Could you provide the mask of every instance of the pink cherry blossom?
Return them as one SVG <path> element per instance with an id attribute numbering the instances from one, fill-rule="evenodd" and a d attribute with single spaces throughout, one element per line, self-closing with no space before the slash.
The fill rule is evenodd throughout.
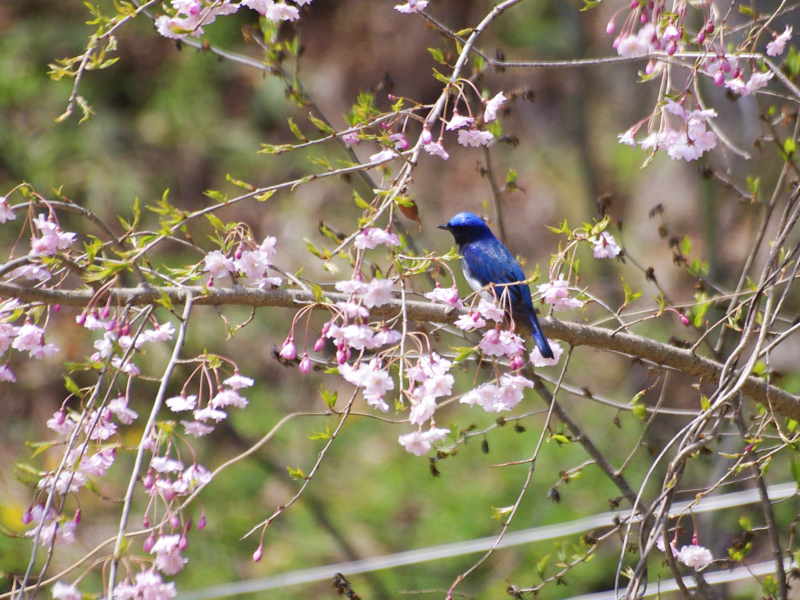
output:
<path id="1" fill-rule="evenodd" d="M 13 372 L 10 368 L 7 363 L 0 366 L 0 381 L 9 382 L 13 383 L 17 381 L 16 377 Z"/>
<path id="2" fill-rule="evenodd" d="M 745 84 L 742 74 L 738 77 L 725 82 L 724 86 L 740 96 L 746 96 L 761 88 L 765 87 L 774 75 L 770 70 L 766 72 L 756 72 L 752 73 L 750 78 Z"/>
<path id="3" fill-rule="evenodd" d="M 204 422 L 212 418 L 215 422 L 219 422 L 223 420 L 228 416 L 226 412 L 221 410 L 217 410 L 211 407 L 204 407 L 206 408 L 195 410 L 193 413 L 195 420 Z"/>
<path id="4" fill-rule="evenodd" d="M 488 300 L 485 298 L 481 298 L 478 305 L 477 310 L 480 315 L 486 319 L 501 323 L 504 319 L 505 313 L 498 305 L 494 299 Z M 502 296 L 502 289 L 498 289 L 498 293 Z"/>
<path id="5" fill-rule="evenodd" d="M 223 384 L 229 387 L 234 390 L 250 387 L 254 385 L 254 381 L 252 378 L 241 375 L 238 372 L 223 381 Z"/>
<path id="6" fill-rule="evenodd" d="M 543 300 L 551 305 L 554 311 L 568 310 L 583 307 L 584 302 L 575 298 L 569 298 L 568 281 L 565 280 L 563 274 L 560 274 L 557 280 L 546 283 L 537 286 L 539 293 L 543 294 Z"/>
<path id="7" fill-rule="evenodd" d="M 404 4 L 395 5 L 395 10 L 402 13 L 409 14 L 419 12 L 423 10 L 428 6 L 429 0 L 410 0 Z"/>
<path id="8" fill-rule="evenodd" d="M 484 122 L 488 123 L 495 120 L 497 116 L 497 112 L 505 102 L 507 99 L 502 91 L 491 99 L 485 102 Z"/>
<path id="9" fill-rule="evenodd" d="M 179 422 L 184 426 L 184 430 L 187 435 L 190 435 L 196 438 L 210 434 L 214 430 L 213 426 L 197 421 L 190 421 L 182 420 Z"/>
<path id="10" fill-rule="evenodd" d="M 461 115 L 455 110 L 451 119 L 446 125 L 446 130 L 455 130 L 474 124 L 474 118 Z"/>
<path id="11" fill-rule="evenodd" d="M 399 436 L 398 441 L 408 452 L 418 456 L 423 456 L 430 452 L 433 442 L 445 439 L 450 430 L 432 427 L 431 429 L 425 432 L 418 431 Z"/>
<path id="12" fill-rule="evenodd" d="M 589 240 L 594 245 L 593 254 L 594 258 L 614 258 L 619 254 L 620 249 L 612 235 L 604 231 L 598 236 L 594 237 Z"/>
<path id="13" fill-rule="evenodd" d="M 458 319 L 454 323 L 455 326 L 464 331 L 470 331 L 476 329 L 482 328 L 486 325 L 486 321 L 477 313 L 470 312 L 460 315 Z"/>
<path id="14" fill-rule="evenodd" d="M 374 334 L 372 341 L 372 348 L 379 348 L 383 346 L 395 344 L 401 340 L 402 336 L 401 332 L 391 329 L 382 329 Z"/>
<path id="15" fill-rule="evenodd" d="M 180 412 L 195 409 L 197 402 L 197 395 L 180 395 L 169 398 L 165 402 L 168 408 L 174 412 Z"/>
<path id="16" fill-rule="evenodd" d="M 369 157 L 369 162 L 374 163 L 381 163 L 386 162 L 398 156 L 397 152 L 392 149 L 386 149 L 374 154 Z"/>
<path id="17" fill-rule="evenodd" d="M 270 264 L 269 257 L 263 252 L 259 250 L 244 250 L 239 258 L 235 259 L 234 264 L 236 270 L 241 272 L 247 277 L 253 279 L 258 279 L 264 277 Z"/>
<path id="18" fill-rule="evenodd" d="M 62 410 L 60 410 L 55 412 L 51 418 L 46 421 L 46 426 L 60 435 L 64 436 L 69 435 L 76 425 L 76 421 L 69 415 Z"/>
<path id="19" fill-rule="evenodd" d="M 773 41 L 768 43 L 766 47 L 766 53 L 770 56 L 778 56 L 784 52 L 785 46 L 791 37 L 793 29 L 792 26 L 787 25 L 783 33 L 775 37 Z"/>
<path id="20" fill-rule="evenodd" d="M 388 247 L 395 246 L 400 246 L 401 242 L 398 236 L 380 228 L 374 228 L 370 227 L 365 229 L 357 234 L 354 242 L 354 246 L 361 249 L 373 249 L 380 245 L 384 245 Z"/>
<path id="21" fill-rule="evenodd" d="M 128 400 L 125 396 L 120 396 L 115 399 L 110 401 L 108 405 L 108 410 L 115 415 L 116 415 L 119 421 L 124 424 L 129 425 L 139 416 L 137 412 L 128 407 Z"/>
<path id="22" fill-rule="evenodd" d="M 480 131 L 476 129 L 462 129 L 458 131 L 458 143 L 464 146 L 473 147 L 477 147 L 490 144 L 493 141 L 494 137 L 492 133 L 487 131 Z"/>
<path id="23" fill-rule="evenodd" d="M 248 405 L 248 401 L 234 390 L 232 389 L 224 389 L 219 391 L 215 397 L 210 400 L 209 404 L 212 408 L 217 409 L 233 406 L 239 408 L 244 408 Z"/>
<path id="24" fill-rule="evenodd" d="M 374 358 L 368 363 L 362 362 L 357 369 L 346 363 L 339 365 L 339 372 L 348 382 L 364 390 L 364 396 L 368 403 L 386 413 L 389 407 L 383 400 L 383 396 L 386 392 L 394 389 L 395 385 L 388 371 L 384 370 L 379 359 Z"/>
<path id="25" fill-rule="evenodd" d="M 432 291 L 423 294 L 424 297 L 435 302 L 441 302 L 453 307 L 459 308 L 463 307 L 463 303 L 459 297 L 457 288 L 455 286 L 448 288 L 444 288 L 437 286 Z"/>
<path id="26" fill-rule="evenodd" d="M 421 425 L 428 421 L 433 415 L 437 407 L 435 397 L 424 393 L 420 398 L 413 402 L 409 415 L 409 423 L 416 425 Z"/>
<path id="27" fill-rule="evenodd" d="M 709 549 L 695 544 L 687 546 L 683 546 L 677 556 L 678 560 L 688 566 L 694 568 L 697 572 L 714 561 L 713 556 Z"/>
<path id="28" fill-rule="evenodd" d="M 233 272 L 235 269 L 234 261 L 225 255 L 221 251 L 217 250 L 207 254 L 204 260 L 205 265 L 202 271 L 207 271 L 215 279 L 221 278 L 226 276 Z"/>
<path id="29" fill-rule="evenodd" d="M 385 305 L 389 303 L 393 300 L 393 296 L 392 292 L 394 283 L 392 280 L 382 279 L 374 279 L 366 285 L 366 289 L 362 292 L 361 296 L 364 306 L 371 308 Z"/>
<path id="30" fill-rule="evenodd" d="M 349 280 L 339 281 L 334 284 L 336 289 L 341 292 L 347 294 L 359 294 L 366 290 L 366 284 L 360 279 L 353 279 Z"/>
<path id="31" fill-rule="evenodd" d="M 549 343 L 554 356 L 553 358 L 544 358 L 537 347 L 534 347 L 530 353 L 529 358 L 534 367 L 540 367 L 553 366 L 558 364 L 560 357 L 563 353 L 563 349 L 559 343 L 551 340 Z"/>
<path id="32" fill-rule="evenodd" d="M 55 600 L 82 600 L 82 594 L 74 584 L 67 584 L 59 581 L 56 582 L 51 590 L 52 595 Z"/>
<path id="33" fill-rule="evenodd" d="M 650 23 L 646 23 L 638 33 L 618 37 L 615 41 L 615 48 L 620 56 L 628 57 L 644 55 L 650 52 L 653 48 L 653 43 L 655 39 L 655 27 Z"/>
<path id="34" fill-rule="evenodd" d="M 149 569 L 151 570 L 138 572 L 135 577 L 136 583 L 136 597 L 142 598 L 148 600 L 170 600 L 177 595 L 176 587 L 174 582 L 164 583 L 160 575 L 153 569 Z"/>
<path id="35" fill-rule="evenodd" d="M 0 196 L 0 223 L 4 223 L 8 221 L 16 219 L 16 215 L 14 211 L 9 207 L 6 196 Z"/>
<path id="36" fill-rule="evenodd" d="M 431 142 L 423 145 L 423 148 L 428 154 L 438 156 L 445 161 L 449 159 L 449 155 L 440 140 L 436 142 Z"/>

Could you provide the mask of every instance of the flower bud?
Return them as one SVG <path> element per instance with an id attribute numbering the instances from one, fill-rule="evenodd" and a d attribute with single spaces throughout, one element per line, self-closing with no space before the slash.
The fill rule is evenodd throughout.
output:
<path id="1" fill-rule="evenodd" d="M 206 526 L 207 522 L 205 514 L 201 514 L 201 516 L 198 522 L 197 526 L 198 530 L 203 530 Z"/>
<path id="2" fill-rule="evenodd" d="M 421 138 L 423 144 L 427 144 L 431 143 L 432 139 L 432 136 L 428 127 L 427 124 L 423 127 Z"/>
<path id="3" fill-rule="evenodd" d="M 31 523 L 33 519 L 32 515 L 32 511 L 30 507 L 23 513 L 22 520 L 21 518 L 23 525 L 27 525 Z"/>
<path id="4" fill-rule="evenodd" d="M 263 550 L 261 545 L 260 545 L 253 554 L 252 558 L 253 562 L 258 562 L 262 559 L 263 555 Z"/>
<path id="5" fill-rule="evenodd" d="M 155 544 L 156 540 L 155 534 L 151 533 L 146 539 L 143 544 L 143 549 L 145 553 L 150 553 Z"/>
<path id="6" fill-rule="evenodd" d="M 53 311 L 57 313 L 60 312 L 61 308 L 61 305 L 59 304 L 54 304 L 52 307 Z"/>
<path id="7" fill-rule="evenodd" d="M 608 35 L 613 35 L 616 31 L 616 25 L 613 19 L 611 19 L 608 23 L 606 29 L 607 36 Z"/>
<path id="8" fill-rule="evenodd" d="M 708 33 L 709 34 L 713 34 L 715 27 L 713 21 L 709 20 L 706 25 L 705 29 Z"/>
<path id="9" fill-rule="evenodd" d="M 181 535 L 178 545 L 179 550 L 182 552 L 186 550 L 188 546 L 188 539 L 185 535 Z"/>
<path id="10" fill-rule="evenodd" d="M 321 337 L 316 340 L 316 341 L 313 348 L 315 352 L 320 352 L 324 349 L 325 343 L 325 337 Z"/>
<path id="11" fill-rule="evenodd" d="M 306 352 L 304 354 L 299 366 L 299 371 L 304 374 L 310 372 L 311 368 L 311 362 Z"/>
<path id="12" fill-rule="evenodd" d="M 76 525 L 80 523 L 82 513 L 80 508 L 77 508 L 75 512 L 73 517 L 73 521 Z"/>
<path id="13" fill-rule="evenodd" d="M 715 73 L 714 78 L 714 83 L 719 87 L 723 86 L 725 80 L 724 77 L 724 73 L 720 70 Z"/>
<path id="14" fill-rule="evenodd" d="M 295 344 L 293 338 L 289 337 L 283 344 L 280 351 L 280 357 L 286 360 L 294 360 L 297 353 Z"/>
<path id="15" fill-rule="evenodd" d="M 701 30 L 697 35 L 697 43 L 702 45 L 705 39 L 705 32 Z"/>
<path id="16" fill-rule="evenodd" d="M 170 524 L 173 529 L 178 529 L 180 526 L 180 520 L 178 516 L 178 515 L 173 513 L 170 517 Z"/>

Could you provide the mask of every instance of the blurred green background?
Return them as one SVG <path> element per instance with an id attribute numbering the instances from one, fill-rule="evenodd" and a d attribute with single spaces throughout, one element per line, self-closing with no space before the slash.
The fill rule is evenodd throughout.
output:
<path id="1" fill-rule="evenodd" d="M 89 10 L 81 2 L 6 0 L 0 6 L 0 194 L 25 180 L 47 197 L 55 189 L 117 227 L 117 215 L 128 217 L 135 198 L 152 205 L 168 189 L 172 204 L 187 211 L 208 205 L 207 188 L 237 194 L 225 175 L 261 186 L 316 172 L 302 151 L 276 157 L 257 154 L 261 143 L 292 143 L 286 119 L 292 116 L 309 137 L 317 135 L 304 109 L 289 101 L 279 78 L 160 37 L 144 16 L 118 30 L 118 64 L 86 74 L 79 90 L 96 112 L 88 123 L 54 122 L 66 106 L 73 81 L 50 81 L 47 64 L 82 53 L 91 31 Z M 386 424 L 365 416 L 352 416 L 302 499 L 267 528 L 263 561 L 251 562 L 258 538 L 238 539 L 299 489 L 286 467 L 310 470 L 323 444 L 308 437 L 336 423 L 321 417 L 296 418 L 254 456 L 223 473 L 200 497 L 209 526 L 190 534 L 187 567 L 175 578 L 180 591 L 496 534 L 500 528 L 491 508 L 512 505 L 526 476 L 527 465 L 492 469 L 492 465 L 530 458 L 545 420 L 540 413 L 522 419 L 523 433 L 508 424 L 487 433 L 488 455 L 477 437 L 437 466 L 442 476 L 432 477 L 428 459 L 407 455 L 395 440 L 411 426 Z M 598 199 L 609 194 L 615 234 L 638 265 L 654 268 L 657 280 L 675 304 L 693 302 L 695 279 L 676 264 L 649 211 L 662 202 L 669 235 L 692 238 L 692 256 L 709 262 L 711 279 L 733 288 L 762 208 L 741 204 L 735 192 L 699 177 L 699 164 L 676 163 L 660 155 L 647 170 L 639 170 L 645 153 L 617 144 L 617 135 L 648 114 L 656 97 L 656 86 L 636 83 L 640 63 L 589 68 L 487 70 L 476 84 L 490 93 L 518 92 L 501 127 L 516 140 L 491 148 L 494 176 L 502 183 L 509 168 L 517 172 L 519 190 L 501 196 L 502 217 L 510 249 L 542 269 L 542 282 L 561 238 L 546 229 L 567 220 L 573 228 L 598 216 Z M 326 117 L 338 128 L 361 90 L 374 90 L 379 109 L 389 109 L 388 92 L 430 104 L 441 91 L 427 47 L 454 48 L 422 19 L 396 13 L 393 0 L 314 0 L 296 28 L 304 48 L 299 78 Z M 258 383 L 247 394 L 251 404 L 208 438 L 193 443 L 201 463 L 212 469 L 249 447 L 291 411 L 323 411 L 320 383 L 347 399 L 351 386 L 320 374 L 304 376 L 272 359 L 271 350 L 285 338 L 292 313 L 282 309 L 260 309 L 254 322 L 231 338 L 213 308 L 196 309 L 186 356 L 206 350 L 232 357 Z M 49 453 L 31 460 L 24 441 L 50 438 L 44 423 L 66 396 L 58 360 L 79 360 L 90 353 L 92 339 L 73 335 L 75 311 L 63 309 L 50 335 L 63 351 L 45 363 L 15 364 L 19 384 L 0 384 L 0 523 L 18 533 L 32 493 L 15 473 L 15 459 L 48 467 Z M 243 220 L 260 236 L 278 237 L 276 265 L 324 283 L 334 280 L 305 249 L 304 237 L 323 245 L 318 221 L 351 233 L 361 212 L 352 202 L 353 188 L 369 198 L 370 190 L 356 177 L 312 183 L 279 193 L 265 203 L 249 202 L 218 211 L 224 221 Z M 488 55 L 500 48 L 508 60 L 551 60 L 612 55 L 605 27 L 616 5 L 582 13 L 579 0 L 532 0 L 503 15 L 478 44 Z M 452 240 L 434 227 L 463 209 L 483 213 L 490 196 L 482 152 L 449 143 L 450 161 L 425 156 L 415 171 L 411 187 L 423 224 L 404 223 L 419 248 L 446 253 Z M 588 460 L 578 445 L 545 444 L 512 530 L 556 523 L 608 510 L 618 491 L 593 465 L 559 489 L 560 504 L 546 497 L 560 474 Z M 624 404 L 655 380 L 652 372 L 628 359 L 579 347 L 565 382 Z M 548 575 L 556 571 L 558 545 L 549 542 L 498 551 L 457 589 L 471 597 L 502 597 L 510 581 L 523 587 L 538 583 L 534 563 L 549 553 Z M 471 555 L 348 578 L 362 598 L 398 598 L 398 590 L 445 590 L 477 557 Z M 616 466 L 636 447 L 643 424 L 631 414 L 563 393 L 559 399 Z M 633 263 L 594 262 L 584 249 L 580 284 L 615 308 L 625 299 L 620 276 L 644 297 L 632 308 L 652 312 L 658 290 Z M 79 543 L 57 554 L 52 573 L 114 534 L 118 505 L 84 493 Z M 540 597 L 557 598 L 613 588 L 620 543 L 612 542 L 592 561 L 545 590 Z M 260 49 L 242 34 L 259 27 L 255 12 L 243 10 L 206 28 L 209 43 L 260 60 Z M 720 558 L 740 530 L 736 521 L 743 514 L 760 523 L 756 512 L 741 508 L 698 518 L 700 540 Z M 748 101 L 729 102 L 719 90 L 707 90 L 731 137 L 746 147 L 754 135 L 756 107 Z M 433 0 L 430 12 L 454 31 L 477 24 L 492 6 L 489 1 Z M 653 455 L 687 419 L 662 416 L 625 474 L 639 487 Z M 0 535 L 0 591 L 9 591 L 12 576 L 25 571 L 31 545 L 27 540 Z M 678 499 L 688 499 L 732 461 L 711 453 L 692 462 Z M 774 157 L 765 153 L 747 165 L 722 151 L 706 161 L 743 181 L 749 173 L 760 173 L 768 190 Z M 452 404 L 436 415 L 439 426 L 488 428 L 495 417 Z M 666 316 L 637 330 L 658 340 L 698 338 L 699 333 Z M 668 406 L 697 409 L 700 399 L 689 378 L 671 377 Z M 120 498 L 133 454 L 122 452 L 99 490 L 110 498 Z M 326 582 L 258 594 L 268 598 L 335 597 Z M 143 371 L 157 376 L 169 354 L 155 347 L 144 357 Z M 137 384 L 133 407 L 145 415 L 156 387 Z M 199 261 L 202 256 L 175 249 L 158 259 L 181 265 Z M 778 456 L 768 476 L 770 482 L 789 479 L 786 460 Z M 228 308 L 221 310 L 232 324 L 246 321 L 250 311 Z M 99 570 L 79 585 L 85 593 L 101 589 Z M 471 366 L 460 374 L 456 389 L 466 391 L 475 377 Z M 754 597 L 751 585 L 728 588 L 728 597 Z M 3 226 L 4 249 L 14 244 L 18 230 Z M 759 537 L 753 559 L 768 560 L 766 545 Z M 354 150 L 362 160 L 379 149 L 363 143 Z M 786 528 L 795 512 L 787 503 L 778 514 Z M 776 356 L 774 367 L 791 370 L 793 358 Z M 531 393 L 520 412 L 544 407 Z M 194 237 L 203 246 L 208 231 L 200 225 Z M 653 561 L 650 579 L 668 570 Z M 657 401 L 658 387 L 643 397 L 648 405 Z M 796 377 L 789 373 L 781 384 L 792 390 Z M 325 150 L 334 160 L 346 157 L 334 147 Z M 176 394 L 188 367 L 174 376 Z M 591 306 L 589 322 L 605 313 Z M 122 442 L 135 446 L 136 428 Z M 101 10 L 113 13 L 111 2 L 100 1 Z M 84 227 L 66 216 L 67 229 Z M 357 411 L 372 413 L 360 400 Z"/>

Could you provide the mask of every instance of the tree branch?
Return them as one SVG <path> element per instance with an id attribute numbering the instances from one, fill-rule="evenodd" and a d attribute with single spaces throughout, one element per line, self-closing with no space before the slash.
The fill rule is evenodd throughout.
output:
<path id="1" fill-rule="evenodd" d="M 547 316 L 540 320 L 545 334 L 574 346 L 586 346 L 633 356 L 659 365 L 663 365 L 715 384 L 719 382 L 722 365 L 688 350 L 678 348 L 640 336 L 597 327 L 559 321 Z M 143 305 L 154 304 L 165 298 L 178 305 L 184 304 L 191 295 L 194 305 L 245 305 L 255 307 L 269 306 L 295 308 L 318 303 L 313 293 L 300 290 L 281 289 L 265 290 L 240 286 L 226 288 L 195 286 L 115 288 L 108 290 L 112 303 L 120 305 Z M 0 282 L 0 297 L 17 298 L 22 301 L 77 307 L 85 307 L 96 293 L 92 290 L 61 290 L 25 287 L 10 283 Z M 779 414 L 800 421 L 800 397 L 791 394 L 754 376 L 749 376 L 740 390 L 750 398 Z M 445 305 L 412 300 L 406 302 L 405 310 L 408 320 L 453 323 L 461 313 Z M 403 312 L 403 302 L 398 298 L 385 305 L 371 309 L 372 316 L 387 318 L 398 316 Z M 332 302 L 349 300 L 349 295 L 335 292 L 324 292 L 324 300 Z"/>

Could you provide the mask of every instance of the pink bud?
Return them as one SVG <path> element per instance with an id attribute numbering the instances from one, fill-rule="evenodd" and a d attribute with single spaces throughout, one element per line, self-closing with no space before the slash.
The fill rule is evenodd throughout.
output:
<path id="1" fill-rule="evenodd" d="M 324 324 L 321 331 L 321 336 L 325 336 L 328 332 L 333 323 L 329 321 Z"/>
<path id="2" fill-rule="evenodd" d="M 655 70 L 655 61 L 651 60 L 650 60 L 646 66 L 645 71 L 646 75 L 652 75 Z"/>
<path id="3" fill-rule="evenodd" d="M 734 79 L 740 77 L 741 74 L 739 69 L 738 67 L 734 69 L 732 73 L 732 76 Z"/>
<path id="4" fill-rule="evenodd" d="M 346 354 L 343 349 L 342 350 L 341 348 L 337 350 L 336 356 L 337 364 L 341 365 L 345 363 L 347 359 Z"/>
<path id="5" fill-rule="evenodd" d="M 705 38 L 705 32 L 701 30 L 697 35 L 697 42 L 698 44 L 702 44 L 704 42 Z"/>
<path id="6" fill-rule="evenodd" d="M 76 319 L 76 323 L 82 326 L 85 324 L 87 316 L 85 311 L 83 311 Z"/>
<path id="7" fill-rule="evenodd" d="M 723 85 L 725 81 L 724 77 L 724 73 L 720 70 L 719 70 L 715 73 L 714 78 L 714 83 L 719 87 L 723 86 Z"/>
<path id="8" fill-rule="evenodd" d="M 197 526 L 198 530 L 203 530 L 206 526 L 207 522 L 205 514 L 202 514 L 198 522 Z"/>
<path id="9" fill-rule="evenodd" d="M 100 311 L 100 318 L 103 319 L 107 319 L 110 315 L 110 310 L 108 306 L 104 306 Z"/>
<path id="10" fill-rule="evenodd" d="M 112 331 L 116 328 L 117 324 L 116 325 L 116 320 L 113 319 L 107 322 L 105 327 L 106 331 Z"/>
<path id="11" fill-rule="evenodd" d="M 213 274 L 211 277 L 210 275 L 207 283 L 207 287 L 213 287 L 214 285 L 214 281 Z"/>
<path id="12" fill-rule="evenodd" d="M 59 304 L 55 304 L 52 308 L 54 312 L 58 313 L 61 309 L 61 305 Z"/>
<path id="13" fill-rule="evenodd" d="M 186 536 L 182 535 L 179 540 L 179 542 L 178 547 L 181 552 L 185 551 L 188 546 L 188 540 Z"/>
<path id="14" fill-rule="evenodd" d="M 708 33 L 709 34 L 713 34 L 715 27 L 713 21 L 709 20 L 706 25 L 705 29 Z"/>
<path id="15" fill-rule="evenodd" d="M 149 528 L 150 526 L 150 520 L 148 515 L 146 513 L 143 517 L 142 521 L 144 529 L 145 528 Z"/>
<path id="16" fill-rule="evenodd" d="M 681 322 L 684 326 L 688 326 L 690 325 L 690 321 L 688 317 L 682 314 L 679 317 L 679 318 Z"/>
<path id="17" fill-rule="evenodd" d="M 145 491 L 149 493 L 153 487 L 155 480 L 154 476 L 153 476 L 152 472 L 148 472 L 148 473 L 143 480 L 143 484 Z"/>
<path id="18" fill-rule="evenodd" d="M 241 259 L 243 252 L 243 245 L 239 243 L 236 250 L 234 255 L 236 259 Z"/>
<path id="19" fill-rule="evenodd" d="M 66 415 L 64 410 L 63 409 L 58 412 L 57 421 L 57 425 L 61 425 L 65 422 L 66 418 Z"/>
<path id="20" fill-rule="evenodd" d="M 646 24 L 648 21 L 648 17 L 645 11 L 640 16 L 640 21 L 642 24 Z"/>
<path id="21" fill-rule="evenodd" d="M 175 495 L 175 494 L 174 490 L 169 489 L 166 489 L 162 491 L 163 497 L 168 503 L 174 499 Z"/>
<path id="22" fill-rule="evenodd" d="M 671 41 L 668 46 L 667 49 L 667 53 L 671 56 L 675 54 L 678 48 L 677 44 L 675 41 Z"/>
<path id="23" fill-rule="evenodd" d="M 699 545 L 699 541 L 697 531 L 695 530 L 693 534 L 692 540 L 692 544 L 696 546 Z"/>
<path id="24" fill-rule="evenodd" d="M 172 514 L 170 517 L 170 524 L 173 529 L 178 529 L 180 526 L 180 520 L 177 514 Z"/>
<path id="25" fill-rule="evenodd" d="M 608 23 L 606 29 L 606 30 L 607 35 L 613 35 L 616 31 L 616 27 L 615 23 L 613 19 L 611 19 Z"/>
<path id="26" fill-rule="evenodd" d="M 629 7 L 632 10 L 636 9 L 639 5 L 639 1 L 637 0 L 631 0 Z"/>
<path id="27" fill-rule="evenodd" d="M 143 549 L 145 553 L 150 553 L 155 544 L 156 540 L 155 534 L 151 533 L 146 539 L 143 544 Z"/>
<path id="28" fill-rule="evenodd" d="M 281 348 L 280 353 L 280 357 L 286 360 L 294 360 L 297 353 L 295 344 L 293 338 L 289 337 L 284 343 Z"/>
<path id="29" fill-rule="evenodd" d="M 720 69 L 725 73 L 730 73 L 732 69 L 732 68 L 728 60 L 723 58 L 720 63 Z"/>
<path id="30" fill-rule="evenodd" d="M 261 545 L 260 545 L 253 554 L 252 558 L 253 562 L 258 562 L 262 559 L 263 555 L 263 550 Z"/>
<path id="31" fill-rule="evenodd" d="M 325 343 L 325 341 L 324 337 L 319 337 L 316 341 L 313 348 L 315 352 L 320 352 L 324 349 Z"/>
<path id="32" fill-rule="evenodd" d="M 82 513 L 80 508 L 77 508 L 74 514 L 73 521 L 76 525 L 80 523 Z"/>
<path id="33" fill-rule="evenodd" d="M 432 136 L 429 129 L 426 124 L 423 128 L 422 134 L 421 135 L 421 139 L 423 144 L 427 144 L 431 143 L 432 139 Z"/>
<path id="34" fill-rule="evenodd" d="M 23 525 L 27 525 L 31 523 L 33 519 L 32 515 L 32 511 L 30 507 L 23 513 L 22 520 L 21 518 Z"/>
<path id="35" fill-rule="evenodd" d="M 306 352 L 304 354 L 299 366 L 299 371 L 304 374 L 310 372 L 311 368 L 311 362 Z"/>

